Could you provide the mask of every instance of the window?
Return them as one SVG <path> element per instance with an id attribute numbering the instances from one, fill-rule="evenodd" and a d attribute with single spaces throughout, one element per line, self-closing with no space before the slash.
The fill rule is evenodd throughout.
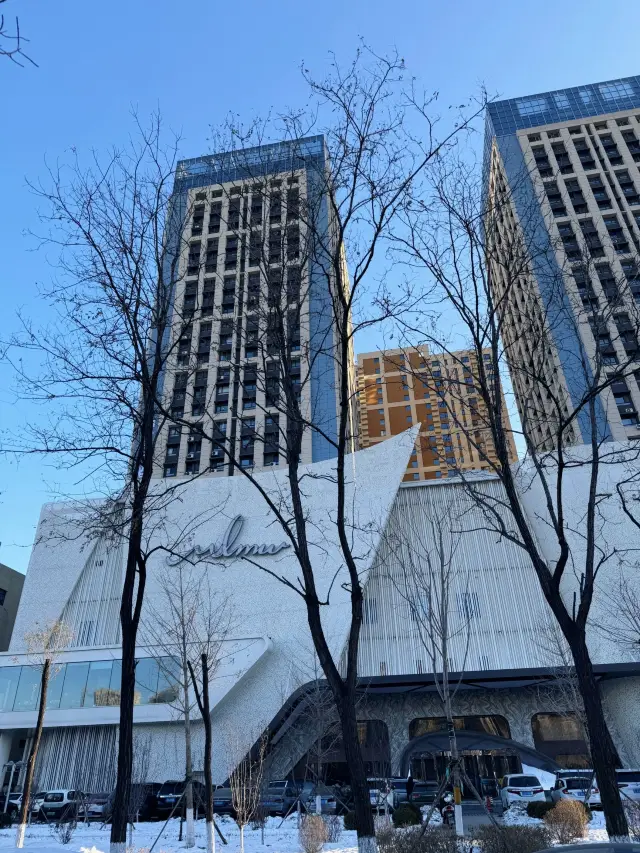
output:
<path id="1" fill-rule="evenodd" d="M 3 606 L 5 602 L 6 596 L 6 592 L 8 592 L 4 589 L 0 588 L 0 606 Z"/>
<path id="2" fill-rule="evenodd" d="M 552 212 L 556 216 L 566 216 L 566 209 L 556 182 L 554 181 L 548 181 L 543 184 Z"/>
<path id="3" fill-rule="evenodd" d="M 534 116 L 545 112 L 548 108 L 547 101 L 542 97 L 535 98 L 520 99 L 516 101 L 516 105 L 519 112 L 522 117 Z"/>
<path id="4" fill-rule="evenodd" d="M 640 198 L 636 189 L 634 183 L 627 170 L 620 170 L 615 172 L 619 185 L 627 201 L 631 205 L 636 205 L 640 204 Z"/>
<path id="5" fill-rule="evenodd" d="M 373 598 L 366 598 L 363 603 L 363 622 L 366 624 L 373 624 L 377 622 L 378 613 L 377 612 L 377 601 Z"/>
<path id="6" fill-rule="evenodd" d="M 465 619 L 470 620 L 480 615 L 480 611 L 479 600 L 477 592 L 463 592 L 456 595 L 459 615 Z"/>
<path id="7" fill-rule="evenodd" d="M 469 731 L 483 733 L 509 739 L 511 735 L 508 722 L 502 715 L 486 715 L 482 716 L 453 717 L 454 728 L 458 731 Z M 409 725 L 409 738 L 412 739 L 434 733 L 447 732 L 447 722 L 445 717 L 414 718 Z"/>
<path id="8" fill-rule="evenodd" d="M 589 253 L 594 257 L 602 257 L 604 254 L 604 250 L 596 227 L 591 219 L 585 219 L 580 221 L 580 225 Z"/>
<path id="9" fill-rule="evenodd" d="M 531 722 L 533 736 L 536 749 L 550 757 L 565 768 L 578 768 L 590 766 L 587 754 L 587 747 L 581 725 L 577 717 L 570 713 L 566 714 L 552 713 L 538 713 L 533 716 Z"/>
<path id="10" fill-rule="evenodd" d="M 600 209 L 611 209 L 611 203 L 610 198 L 600 175 L 589 176 L 588 180 L 594 197 Z"/>
<path id="11" fill-rule="evenodd" d="M 574 148 L 580 159 L 583 169 L 588 170 L 593 169 L 597 166 L 590 147 L 585 138 L 573 139 Z"/>
<path id="12" fill-rule="evenodd" d="M 562 174 L 571 173 L 574 171 L 567 151 L 563 143 L 560 142 L 552 144 L 552 149 L 559 169 Z"/>
<path id="13" fill-rule="evenodd" d="M 600 141 L 609 160 L 612 165 L 622 165 L 623 161 L 616 144 L 611 135 L 607 134 L 604 134 L 599 137 Z"/>
<path id="14" fill-rule="evenodd" d="M 601 95 L 604 99 L 609 101 L 630 99 L 634 97 L 634 91 L 632 86 L 629 82 L 618 80 L 618 81 L 599 84 L 598 88 Z"/>
<path id="15" fill-rule="evenodd" d="M 177 465 L 173 463 L 169 464 L 165 464 L 164 468 L 163 477 L 175 477 L 177 474 Z"/>
<path id="16" fill-rule="evenodd" d="M 547 155 L 546 150 L 544 146 L 536 146 L 531 148 L 539 172 L 542 177 L 551 177 L 553 173 L 550 162 Z"/>
<path id="17" fill-rule="evenodd" d="M 565 186 L 575 212 L 579 214 L 588 212 L 587 204 L 577 179 L 570 179 L 565 182 Z"/>
<path id="18" fill-rule="evenodd" d="M 625 253 L 629 251 L 629 244 L 622 228 L 616 215 L 614 214 L 602 217 L 615 250 L 619 253 Z"/>

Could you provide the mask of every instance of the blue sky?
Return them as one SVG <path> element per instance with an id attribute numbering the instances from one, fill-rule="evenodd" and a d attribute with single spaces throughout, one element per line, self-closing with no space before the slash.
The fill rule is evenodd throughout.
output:
<path id="1" fill-rule="evenodd" d="M 2 337 L 15 325 L 15 311 L 20 306 L 37 319 L 46 320 L 45 308 L 36 297 L 36 285 L 51 278 L 50 258 L 25 233 L 37 226 L 35 200 L 25 182 L 43 177 L 45 157 L 53 161 L 74 147 L 80 151 L 123 143 L 131 129 L 130 111 L 133 106 L 144 116 L 159 107 L 167 125 L 181 132 L 183 157 L 207 153 L 209 130 L 230 111 L 247 117 L 301 103 L 306 93 L 298 71 L 302 60 L 317 74 L 327 68 L 329 50 L 348 61 L 361 36 L 380 53 L 397 46 L 409 68 L 431 90 L 439 90 L 442 107 L 463 102 L 484 83 L 490 94 L 511 97 L 639 73 L 637 34 L 640 29 L 640 3 L 603 4 L 594 0 L 539 0 L 535 5 L 510 0 L 434 2 L 430 0 L 330 0 L 311 4 L 287 0 L 219 2 L 112 0 L 108 4 L 75 0 L 8 0 L 4 13 L 20 15 L 22 32 L 30 38 L 30 51 L 40 67 L 17 68 L 6 61 L 0 62 L 0 160 L 3 178 L 0 211 L 0 286 L 2 294 Z M 41 504 L 72 484 L 72 476 L 34 458 L 18 462 L 0 459 L 0 561 L 25 571 Z M 28 413 L 12 403 L 6 371 L 0 373 L 0 428 L 18 428 Z"/>

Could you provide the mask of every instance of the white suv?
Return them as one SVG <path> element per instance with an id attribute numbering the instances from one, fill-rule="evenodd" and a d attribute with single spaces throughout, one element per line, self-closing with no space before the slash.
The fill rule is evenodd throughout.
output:
<path id="1" fill-rule="evenodd" d="M 568 775 L 559 776 L 551 793 L 551 798 L 555 803 L 563 799 L 576 800 L 584 803 L 590 780 L 588 776 L 572 776 Z M 588 801 L 588 805 L 592 807 L 601 807 L 601 800 L 599 790 L 594 776 Z"/>
<path id="2" fill-rule="evenodd" d="M 532 775 L 518 774 L 511 774 L 504 777 L 503 783 L 500 792 L 500 798 L 504 809 L 508 809 L 513 803 L 526 803 L 532 801 L 546 801 L 543 786 L 537 777 Z"/>

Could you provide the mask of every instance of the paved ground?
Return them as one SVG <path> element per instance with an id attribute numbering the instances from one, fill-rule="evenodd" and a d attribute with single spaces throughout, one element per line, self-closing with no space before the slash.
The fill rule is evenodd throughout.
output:
<path id="1" fill-rule="evenodd" d="M 479 826 L 490 824 L 491 821 L 484 808 L 479 803 L 473 802 L 463 802 L 463 819 L 466 833 Z M 496 808 L 493 813 L 500 824 L 502 820 L 500 813 L 500 808 Z"/>

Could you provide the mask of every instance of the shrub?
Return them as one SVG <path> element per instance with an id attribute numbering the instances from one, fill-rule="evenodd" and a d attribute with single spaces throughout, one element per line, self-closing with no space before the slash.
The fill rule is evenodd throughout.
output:
<path id="1" fill-rule="evenodd" d="M 555 803 L 551 802 L 534 801 L 527 804 L 527 816 L 534 818 L 543 819 L 546 814 L 554 807 Z"/>
<path id="2" fill-rule="evenodd" d="M 640 803 L 626 799 L 622 802 L 627 819 L 631 838 L 635 841 L 640 841 Z"/>
<path id="3" fill-rule="evenodd" d="M 299 832 L 299 841 L 305 853 L 318 853 L 327 839 L 327 828 L 322 816 L 313 814 L 302 815 Z"/>
<path id="4" fill-rule="evenodd" d="M 585 836 L 588 822 L 587 811 L 581 802 L 570 800 L 561 800 L 545 815 L 544 820 L 553 840 L 561 844 L 566 844 Z"/>
<path id="5" fill-rule="evenodd" d="M 422 820 L 422 815 L 420 809 L 412 803 L 406 802 L 399 805 L 393 812 L 392 817 L 393 823 L 396 828 L 421 824 Z"/>
<path id="6" fill-rule="evenodd" d="M 51 833 L 60 844 L 66 845 L 70 843 L 77 828 L 77 821 L 74 813 L 68 816 L 63 814 L 57 822 L 49 824 L 49 828 Z"/>
<path id="7" fill-rule="evenodd" d="M 354 811 L 347 811 L 344 816 L 343 820 L 344 824 L 344 829 L 348 831 L 356 830 L 356 820 Z"/>
<path id="8" fill-rule="evenodd" d="M 459 846 L 465 843 L 449 830 L 441 827 L 435 828 L 429 827 L 423 832 L 421 827 L 411 826 L 405 829 L 396 829 L 389 827 L 377 835 L 379 853 L 467 853 L 464 847 Z"/>
<path id="9" fill-rule="evenodd" d="M 549 833 L 545 827 L 520 825 L 496 827 L 492 824 L 480 826 L 475 833 L 478 842 L 483 853 L 534 853 L 549 846 L 550 838 Z"/>
<path id="10" fill-rule="evenodd" d="M 323 819 L 326 829 L 327 841 L 334 843 L 340 840 L 342 829 L 342 822 L 339 816 L 335 815 L 325 815 Z"/>

